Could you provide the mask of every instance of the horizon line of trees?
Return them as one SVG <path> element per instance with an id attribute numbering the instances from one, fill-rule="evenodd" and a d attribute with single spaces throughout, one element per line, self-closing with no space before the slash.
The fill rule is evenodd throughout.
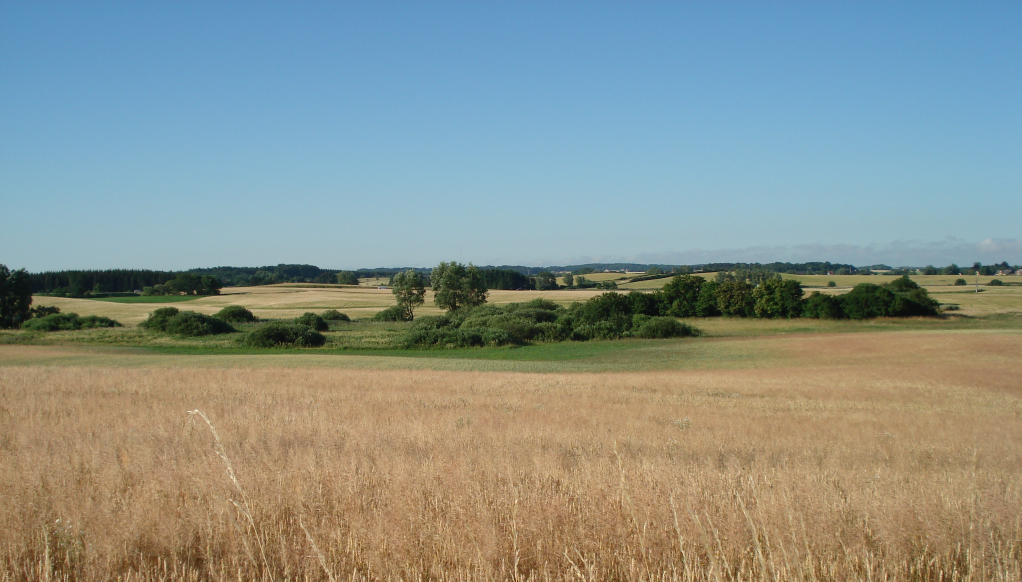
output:
<path id="1" fill-rule="evenodd" d="M 76 270 L 50 271 L 28 274 L 33 293 L 49 293 L 81 297 L 87 294 L 132 292 L 167 284 L 183 272 L 218 278 L 222 286 L 254 286 L 281 283 L 312 283 L 356 285 L 361 278 L 389 278 L 412 269 L 429 280 L 430 268 L 384 268 L 345 270 L 322 269 L 314 265 L 298 264 L 280 264 L 275 266 L 198 268 L 181 271 L 164 271 L 141 269 Z M 818 274 L 850 275 L 871 273 L 881 270 L 898 275 L 973 275 L 992 276 L 1001 271 L 1018 271 L 1020 266 L 1002 262 L 986 266 L 976 261 L 971 267 L 961 267 L 953 263 L 944 267 L 933 266 L 892 268 L 883 264 L 858 267 L 848 264 L 825 262 L 791 263 L 787 262 L 759 263 L 710 263 L 695 265 L 657 265 L 630 263 L 599 263 L 559 267 L 491 266 L 479 267 L 488 288 L 505 290 L 552 288 L 549 283 L 549 274 L 568 273 L 574 278 L 605 270 L 642 272 L 631 281 L 663 278 L 694 272 L 726 272 L 747 271 L 813 275 Z M 572 288 L 591 288 L 599 285 L 592 282 L 588 285 L 576 283 L 566 285 Z"/>

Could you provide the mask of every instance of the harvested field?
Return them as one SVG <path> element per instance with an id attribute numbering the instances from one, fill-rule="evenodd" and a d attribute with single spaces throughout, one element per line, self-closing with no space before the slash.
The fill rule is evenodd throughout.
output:
<path id="1" fill-rule="evenodd" d="M 754 368 L 595 374 L 545 374 L 261 367 L 0 366 L 0 568 L 4 579 L 281 579 L 881 580 L 1020 580 L 1022 568 L 1022 335 L 1006 332 L 809 335 L 787 338 L 769 365 Z M 0 346 L 0 350 L 47 350 L 44 346 Z"/>

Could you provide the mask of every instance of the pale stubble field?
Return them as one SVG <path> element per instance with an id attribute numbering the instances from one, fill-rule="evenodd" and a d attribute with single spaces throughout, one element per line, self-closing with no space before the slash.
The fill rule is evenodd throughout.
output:
<path id="1" fill-rule="evenodd" d="M 49 366 L 8 364 L 0 368 L 0 579 L 253 580 L 343 579 L 826 580 L 1020 580 L 1022 573 L 1022 336 L 1015 331 L 810 335 L 779 339 L 777 358 L 755 368 L 588 374 L 272 367 L 190 366 Z"/>

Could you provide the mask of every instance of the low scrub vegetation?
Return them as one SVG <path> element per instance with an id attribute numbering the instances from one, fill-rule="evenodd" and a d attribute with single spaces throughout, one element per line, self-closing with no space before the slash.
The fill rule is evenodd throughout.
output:
<path id="1" fill-rule="evenodd" d="M 407 310 L 404 306 L 399 305 L 395 305 L 378 312 L 372 317 L 373 321 L 389 322 L 406 321 L 411 321 L 408 315 Z"/>
<path id="2" fill-rule="evenodd" d="M 294 322 L 269 322 L 248 333 L 242 340 L 242 344 L 249 347 L 267 348 L 276 347 L 316 347 L 324 345 L 326 337 L 310 326 Z"/>
<path id="3" fill-rule="evenodd" d="M 251 311 L 244 307 L 239 305 L 229 305 L 218 312 L 213 316 L 229 323 L 233 322 L 244 323 L 254 322 L 258 320 Z"/>
<path id="4" fill-rule="evenodd" d="M 146 329 L 188 337 L 193 337 L 222 334 L 237 331 L 228 323 L 215 317 L 191 311 L 180 311 L 172 306 L 158 309 L 151 313 L 147 320 L 143 321 L 139 326 Z"/>
<path id="5" fill-rule="evenodd" d="M 731 317 L 857 319 L 936 315 L 940 304 L 928 296 L 928 292 L 906 276 L 883 285 L 861 283 L 845 295 L 827 295 L 816 292 L 806 299 L 800 283 L 793 279 L 765 278 L 755 286 L 747 279 L 725 277 L 718 281 L 707 281 L 698 276 L 682 275 L 675 277 L 659 291 L 633 300 L 643 303 L 642 313 L 688 317 L 709 317 L 722 315 Z"/>
<path id="6" fill-rule="evenodd" d="M 553 341 L 603 339 L 613 339 L 625 337 L 661 338 L 690 336 L 699 333 L 696 329 L 671 317 L 649 316 L 635 311 L 633 304 L 628 297 L 614 293 L 607 293 L 565 308 L 543 298 L 525 303 L 514 303 L 503 307 L 488 305 L 462 308 L 441 316 L 428 316 L 417 319 L 404 340 L 404 347 L 467 347 L 489 345 L 523 345 L 533 341 Z"/>
<path id="7" fill-rule="evenodd" d="M 337 310 L 328 310 L 319 315 L 321 318 L 327 321 L 340 322 L 350 322 L 351 320 L 348 315 Z"/>
<path id="8" fill-rule="evenodd" d="M 307 312 L 294 320 L 295 323 L 309 327 L 318 332 L 329 330 L 329 325 L 326 320 L 319 315 L 311 312 Z"/>
<path id="9" fill-rule="evenodd" d="M 75 313 L 61 313 L 57 312 L 30 319 L 21 325 L 22 329 L 33 331 L 42 331 L 47 332 L 67 330 L 74 330 L 92 328 L 102 328 L 121 327 L 120 323 L 107 317 L 91 315 L 87 316 L 80 316 Z"/>

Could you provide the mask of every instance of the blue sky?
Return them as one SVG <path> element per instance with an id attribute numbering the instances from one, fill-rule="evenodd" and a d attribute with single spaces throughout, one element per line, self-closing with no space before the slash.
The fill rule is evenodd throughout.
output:
<path id="1" fill-rule="evenodd" d="M 450 259 L 479 264 L 552 264 L 623 260 L 659 262 L 818 260 L 906 264 L 1022 260 L 1022 2 L 604 3 L 593 2 L 237 3 L 33 3 L 0 1 L 0 261 L 15 269 L 154 268 L 309 263 L 332 268 L 427 265 Z"/>

